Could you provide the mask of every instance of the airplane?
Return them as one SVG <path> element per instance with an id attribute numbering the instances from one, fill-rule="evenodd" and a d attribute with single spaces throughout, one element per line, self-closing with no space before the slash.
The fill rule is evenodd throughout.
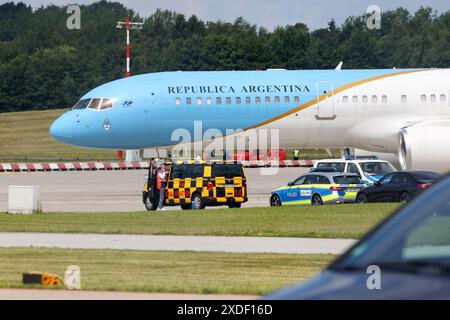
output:
<path id="1" fill-rule="evenodd" d="M 92 148 L 121 149 L 142 149 L 173 146 L 180 141 L 173 141 L 172 133 L 182 127 L 193 135 L 195 121 L 202 121 L 202 132 L 212 129 L 219 130 L 225 136 L 228 128 L 242 131 L 278 129 L 280 148 L 353 148 L 397 158 L 402 169 L 436 171 L 440 173 L 450 171 L 450 69 L 391 69 L 345 70 L 339 68 L 335 70 L 300 70 L 269 69 L 265 71 L 162 72 L 138 75 L 117 80 L 104 84 L 85 94 L 71 110 L 65 113 L 50 126 L 50 134 L 56 139 L 66 144 Z"/>

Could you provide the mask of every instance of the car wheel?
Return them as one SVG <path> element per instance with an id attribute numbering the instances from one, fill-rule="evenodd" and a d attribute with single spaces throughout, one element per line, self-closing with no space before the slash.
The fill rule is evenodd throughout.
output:
<path id="1" fill-rule="evenodd" d="M 241 203 L 233 202 L 232 202 L 227 206 L 230 208 L 241 208 Z"/>
<path id="2" fill-rule="evenodd" d="M 273 207 L 277 207 L 282 206 L 282 203 L 280 197 L 276 194 L 272 195 L 272 196 L 270 200 L 270 206 Z"/>
<path id="3" fill-rule="evenodd" d="M 191 210 L 192 208 L 192 204 L 182 204 L 181 207 L 182 210 Z"/>
<path id="4" fill-rule="evenodd" d="M 157 204 L 154 200 L 153 202 L 151 198 L 149 195 L 150 194 L 146 194 L 144 198 L 144 204 L 148 212 L 149 211 L 155 211 L 157 208 Z"/>
<path id="5" fill-rule="evenodd" d="M 367 203 L 368 201 L 367 195 L 364 193 L 359 193 L 356 198 L 356 202 L 361 204 L 363 203 Z"/>
<path id="6" fill-rule="evenodd" d="M 409 201 L 410 199 L 411 198 L 409 193 L 405 191 L 404 191 L 400 194 L 399 198 L 399 202 L 405 203 Z"/>
<path id="7" fill-rule="evenodd" d="M 199 194 L 195 194 L 192 199 L 192 209 L 195 210 L 201 210 L 205 208 L 203 201 L 200 195 Z"/>
<path id="8" fill-rule="evenodd" d="M 311 203 L 313 205 L 323 205 L 323 202 L 321 196 L 318 194 L 314 194 L 312 198 Z"/>

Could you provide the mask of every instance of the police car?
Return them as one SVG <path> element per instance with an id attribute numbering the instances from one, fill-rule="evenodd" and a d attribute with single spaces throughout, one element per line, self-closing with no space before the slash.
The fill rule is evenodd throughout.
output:
<path id="1" fill-rule="evenodd" d="M 336 169 L 336 172 L 354 173 L 368 186 L 372 185 L 386 175 L 393 172 L 397 171 L 393 165 L 390 162 L 382 160 L 359 160 L 337 159 L 325 159 L 316 161 L 314 165 L 313 170 L 319 170 L 323 168 L 332 168 Z"/>
<path id="2" fill-rule="evenodd" d="M 286 186 L 273 190 L 270 199 L 270 206 L 293 205 L 304 205 L 309 204 L 316 205 L 340 203 L 351 202 L 355 202 L 358 191 L 366 186 L 356 174 L 350 173 L 322 172 L 317 172 L 304 175 L 291 182 Z"/>

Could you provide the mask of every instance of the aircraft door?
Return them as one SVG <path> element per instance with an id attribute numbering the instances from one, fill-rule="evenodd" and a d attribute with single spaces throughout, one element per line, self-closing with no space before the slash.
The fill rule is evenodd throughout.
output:
<path id="1" fill-rule="evenodd" d="M 317 105 L 317 109 L 316 120 L 332 120 L 336 118 L 334 102 L 334 96 L 333 85 L 331 81 L 316 81 Z"/>

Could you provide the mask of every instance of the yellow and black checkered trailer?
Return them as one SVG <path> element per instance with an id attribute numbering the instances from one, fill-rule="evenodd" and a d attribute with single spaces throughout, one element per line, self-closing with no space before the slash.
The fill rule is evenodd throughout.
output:
<path id="1" fill-rule="evenodd" d="M 242 165 L 234 162 L 210 161 L 182 161 L 165 164 L 169 169 L 169 174 L 167 184 L 165 191 L 165 206 L 180 206 L 185 210 L 198 210 L 203 209 L 207 206 L 227 206 L 231 208 L 238 208 L 243 203 L 248 202 L 246 179 Z M 156 210 L 159 197 L 159 193 L 156 189 L 156 167 L 152 165 L 149 170 L 147 182 L 144 187 L 143 196 L 143 202 L 148 210 Z"/>

